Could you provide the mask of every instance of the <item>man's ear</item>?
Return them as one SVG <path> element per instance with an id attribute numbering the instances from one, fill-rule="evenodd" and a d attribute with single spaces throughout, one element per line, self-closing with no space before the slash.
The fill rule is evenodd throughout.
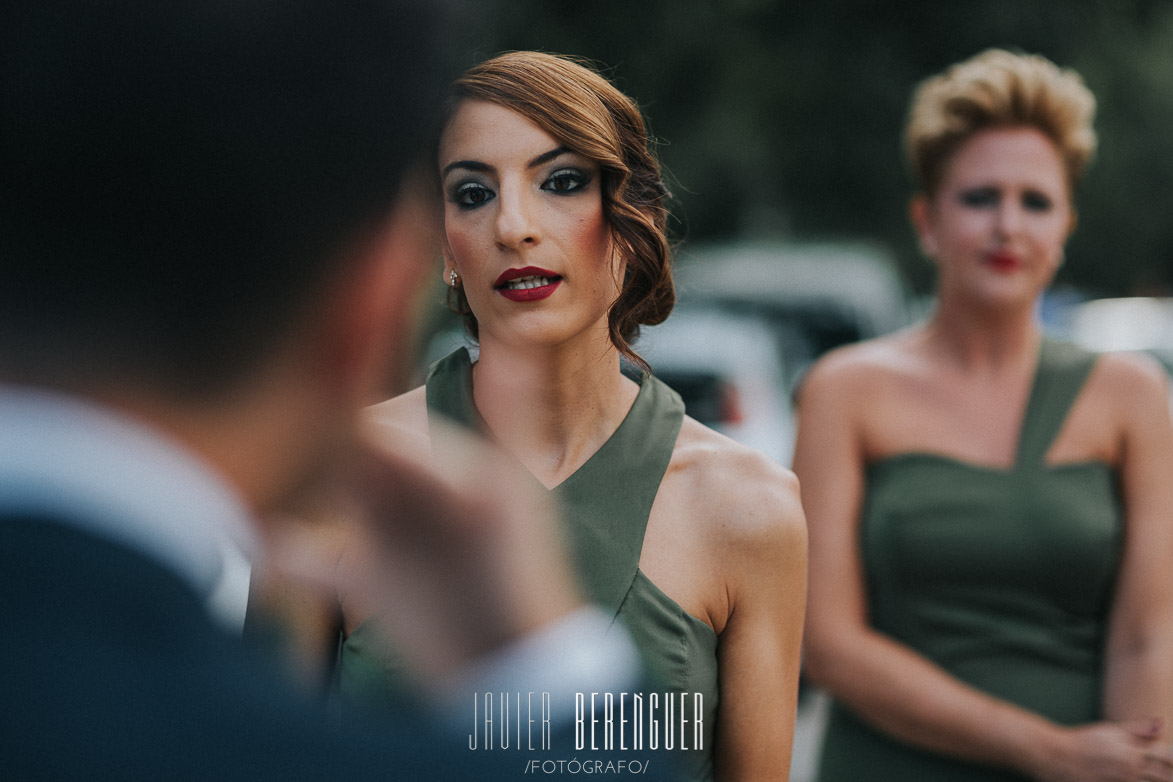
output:
<path id="1" fill-rule="evenodd" d="M 323 360 L 337 378 L 340 391 L 354 398 L 357 406 L 369 404 L 405 390 L 413 365 L 415 343 L 428 270 L 434 269 L 437 234 L 435 217 L 426 188 L 413 182 L 405 186 L 385 224 L 363 248 L 351 265 L 353 271 L 341 284 L 334 304 L 326 316 L 333 325 L 326 328 Z"/>
<path id="2" fill-rule="evenodd" d="M 910 221 L 917 235 L 922 253 L 927 257 L 935 260 L 938 248 L 931 216 L 931 205 L 927 196 L 922 193 L 918 193 L 911 198 L 908 209 Z"/>

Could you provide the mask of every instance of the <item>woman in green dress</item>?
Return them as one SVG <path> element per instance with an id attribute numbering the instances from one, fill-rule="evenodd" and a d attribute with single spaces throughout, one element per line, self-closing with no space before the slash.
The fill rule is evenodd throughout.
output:
<path id="1" fill-rule="evenodd" d="M 1141 355 L 1093 355 L 1043 336 L 1036 319 L 1037 302 L 1062 262 L 1065 242 L 1075 225 L 1072 191 L 1094 149 L 1094 99 L 1078 76 L 1038 57 L 991 49 L 923 83 L 914 96 L 905 139 L 918 189 L 909 210 L 923 250 L 938 268 L 937 306 L 926 322 L 899 333 L 842 349 L 821 359 L 803 383 L 795 464 L 810 524 L 812 574 L 805 662 L 810 677 L 835 697 L 821 760 L 821 780 L 1173 780 L 1173 566 L 1173 440 L 1166 375 L 1156 363 Z"/>
<path id="2" fill-rule="evenodd" d="M 374 408 L 375 417 L 397 442 L 416 442 L 445 462 L 444 448 L 433 435 L 438 420 L 451 419 L 492 439 L 562 504 L 567 540 L 588 595 L 627 625 L 664 693 L 686 694 L 685 711 L 704 731 L 688 733 L 686 758 L 692 779 L 756 780 L 788 778 L 805 596 L 805 527 L 794 478 L 787 470 L 685 416 L 678 396 L 649 374 L 636 383 L 621 373 L 621 355 L 640 363 L 630 345 L 640 326 L 667 318 L 674 301 L 666 225 L 665 191 L 641 116 L 631 100 L 593 70 L 567 58 L 517 51 L 481 63 L 455 82 L 452 108 L 439 140 L 437 164 L 444 204 L 442 236 L 444 282 L 480 348 L 475 363 L 464 349 L 435 365 L 426 385 Z M 366 612 L 343 599 L 347 637 L 342 650 L 342 677 L 349 690 L 379 690 L 379 641 L 369 633 Z"/>

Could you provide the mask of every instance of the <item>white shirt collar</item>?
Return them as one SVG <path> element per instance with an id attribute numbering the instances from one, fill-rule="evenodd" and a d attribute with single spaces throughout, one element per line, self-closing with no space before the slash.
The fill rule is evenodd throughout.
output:
<path id="1" fill-rule="evenodd" d="M 0 513 L 41 513 L 132 548 L 166 566 L 192 585 L 207 601 L 212 616 L 239 630 L 247 597 L 248 561 L 259 549 L 259 539 L 252 519 L 240 500 L 220 475 L 179 443 L 129 417 L 72 396 L 37 389 L 0 385 Z"/>

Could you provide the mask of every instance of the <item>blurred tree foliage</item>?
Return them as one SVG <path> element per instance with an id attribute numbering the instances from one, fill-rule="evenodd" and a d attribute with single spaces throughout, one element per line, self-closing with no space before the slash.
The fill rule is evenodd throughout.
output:
<path id="1" fill-rule="evenodd" d="M 1173 284 L 1173 222 L 1166 214 L 1173 206 L 1173 2 L 1169 0 L 621 0 L 494 0 L 458 0 L 460 68 L 507 49 L 534 49 L 585 56 L 601 63 L 620 87 L 640 103 L 662 145 L 660 150 L 675 197 L 679 238 L 713 240 L 755 237 L 880 239 L 893 248 L 916 289 L 931 287 L 931 266 L 919 257 L 905 215 L 911 185 L 902 158 L 901 131 L 909 97 L 916 82 L 991 45 L 1040 53 L 1079 71 L 1099 98 L 1100 153 L 1077 195 L 1081 224 L 1068 249 L 1062 280 L 1102 295 L 1169 291 Z"/>

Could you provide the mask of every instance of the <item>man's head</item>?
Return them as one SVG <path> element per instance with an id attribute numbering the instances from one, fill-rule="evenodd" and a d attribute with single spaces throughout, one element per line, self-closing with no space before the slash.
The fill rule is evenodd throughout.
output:
<path id="1" fill-rule="evenodd" d="M 17 0 L 0 13 L 0 380 L 87 395 L 145 418 L 184 441 L 216 466 L 258 511 L 286 502 L 352 436 L 354 420 L 385 367 L 402 357 L 410 306 L 422 273 L 420 217 L 402 194 L 432 126 L 443 82 L 436 49 L 440 26 L 431 0 L 109 0 Z"/>
<path id="2" fill-rule="evenodd" d="M 0 378 L 83 390 L 96 385 L 126 387 L 189 399 L 218 398 L 267 361 L 383 231 L 405 173 L 430 132 L 433 103 L 441 88 L 437 65 L 435 15 L 425 2 L 279 0 L 37 1 L 6 2 L 0 26 Z"/>

